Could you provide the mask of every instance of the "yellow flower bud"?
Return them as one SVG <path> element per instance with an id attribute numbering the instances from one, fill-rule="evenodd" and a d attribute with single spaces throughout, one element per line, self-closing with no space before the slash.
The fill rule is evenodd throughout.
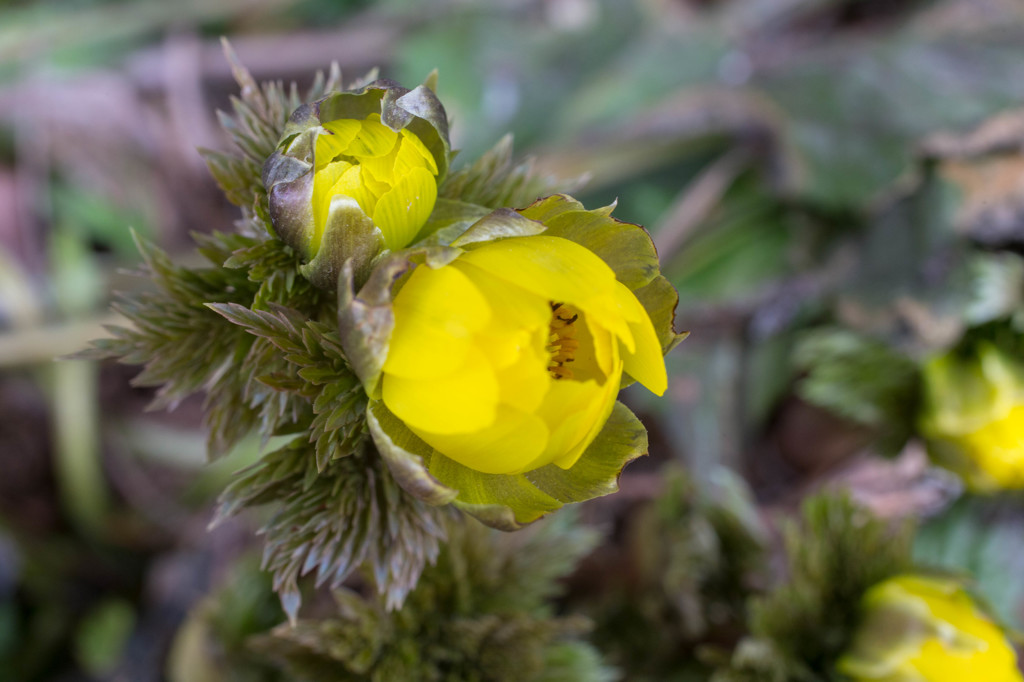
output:
<path id="1" fill-rule="evenodd" d="M 470 469 L 488 474 L 512 474 L 530 471 L 552 463 L 564 469 L 571 468 L 599 433 L 611 412 L 625 372 L 660 396 L 666 389 L 667 379 L 662 347 L 648 314 L 631 290 L 616 279 L 615 272 L 592 251 L 564 238 L 543 235 L 501 239 L 462 252 L 448 264 L 437 267 L 418 265 L 393 299 L 394 325 L 383 370 L 381 394 L 384 404 L 416 435 L 439 452 Z"/>
<path id="2" fill-rule="evenodd" d="M 353 198 L 362 211 L 381 230 L 387 248 L 396 250 L 409 244 L 427 220 L 436 202 L 438 166 L 431 153 L 417 136 L 405 128 L 396 131 L 384 125 L 379 114 L 375 113 L 362 120 L 344 119 L 324 123 L 315 143 L 313 197 L 314 230 L 312 251 L 318 251 L 334 198 Z"/>
<path id="3" fill-rule="evenodd" d="M 978 492 L 1024 488 L 1024 365 L 1011 359 L 992 345 L 980 345 L 976 354 L 970 356 L 948 353 L 934 358 L 926 364 L 924 371 L 925 406 L 921 420 L 921 430 L 936 461 L 960 473 L 971 488 Z"/>
<path id="4" fill-rule="evenodd" d="M 265 161 L 262 176 L 268 195 L 269 214 L 275 235 L 299 253 L 305 262 L 300 272 L 318 287 L 334 290 L 344 262 L 352 261 L 359 280 L 369 273 L 376 258 L 384 251 L 402 249 L 418 238 L 437 202 L 438 185 L 447 171 L 449 152 L 446 113 L 432 90 L 422 85 L 410 91 L 384 79 L 357 90 L 336 93 L 296 109 L 286 126 L 277 150 Z"/>
<path id="5" fill-rule="evenodd" d="M 869 589 L 863 600 L 863 617 L 849 649 L 838 663 L 838 670 L 857 682 L 1024 682 L 1016 661 L 1016 655 L 1001 629 L 980 611 L 966 591 L 955 581 L 917 575 L 902 575 L 882 582 Z"/>

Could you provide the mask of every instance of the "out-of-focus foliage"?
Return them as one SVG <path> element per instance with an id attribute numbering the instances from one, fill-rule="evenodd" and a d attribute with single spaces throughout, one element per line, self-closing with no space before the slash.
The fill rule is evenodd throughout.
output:
<path id="1" fill-rule="evenodd" d="M 255 654 L 247 642 L 251 637 L 266 631 L 278 624 L 284 616 L 271 586 L 270 576 L 261 570 L 255 558 L 249 557 L 236 562 L 223 585 L 194 607 L 177 633 L 167 663 L 167 672 L 170 682 L 213 682 L 218 679 L 227 682 L 277 682 L 283 678 L 272 665 Z"/>
<path id="2" fill-rule="evenodd" d="M 723 468 L 699 484 L 679 470 L 667 471 L 663 492 L 632 515 L 619 553 L 598 554 L 593 560 L 615 568 L 601 578 L 602 588 L 597 596 L 589 596 L 576 607 L 596 620 L 595 643 L 629 680 L 676 680 L 705 679 L 709 671 L 695 656 L 702 642 L 731 639 L 744 628 L 747 599 L 760 587 L 767 536 L 744 484 Z"/>
<path id="3" fill-rule="evenodd" d="M 267 631 L 274 621 L 269 583 L 251 570 L 240 570 L 233 580 L 196 611 L 180 634 L 171 662 L 172 682 L 223 679 L 260 682 L 282 679 L 313 682 L 333 680 L 412 680 L 463 682 L 495 680 L 610 682 L 616 674 L 602 663 L 600 654 L 581 638 L 590 627 L 584 618 L 556 616 L 552 602 L 561 590 L 558 583 L 597 542 L 598 534 L 575 524 L 569 512 L 520 535 L 505 535 L 474 524 L 448 523 L 449 540 L 434 566 L 427 568 L 400 612 L 388 611 L 383 599 L 348 589 L 336 590 L 328 613 Z M 265 665 L 272 661 L 282 674 L 271 674 Z"/>
<path id="4" fill-rule="evenodd" d="M 859 618 L 861 598 L 868 588 L 885 579 L 906 571 L 911 566 L 909 529 L 897 530 L 889 528 L 845 497 L 821 496 L 808 499 L 803 506 L 802 522 L 788 525 L 785 532 L 788 574 L 785 583 L 764 596 L 754 599 L 750 606 L 750 635 L 739 642 L 728 665 L 711 678 L 716 682 L 792 681 L 823 682 L 842 679 L 833 667 L 848 646 Z"/>

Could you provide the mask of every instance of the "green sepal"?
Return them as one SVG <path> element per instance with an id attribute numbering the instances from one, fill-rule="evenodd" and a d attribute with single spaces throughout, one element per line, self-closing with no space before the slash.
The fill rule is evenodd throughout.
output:
<path id="1" fill-rule="evenodd" d="M 313 182 L 312 165 L 275 151 L 264 165 L 262 178 L 268 193 L 269 215 L 274 232 L 280 239 L 293 248 L 306 259 L 312 258 L 312 242 L 314 231 L 314 220 L 312 208 Z"/>
<path id="2" fill-rule="evenodd" d="M 370 397 L 379 397 L 379 384 L 394 324 L 394 317 L 391 302 L 391 288 L 394 282 L 411 267 L 408 259 L 391 256 L 381 260 L 364 286 L 356 294 L 354 281 L 356 265 L 350 260 L 345 262 L 338 283 L 338 312 L 339 334 L 345 354 Z"/>
<path id="3" fill-rule="evenodd" d="M 626 464 L 647 453 L 647 435 L 643 426 L 627 407 L 617 402 L 602 430 L 573 467 L 567 470 L 551 464 L 526 473 L 508 475 L 486 474 L 465 467 L 432 448 L 409 430 L 381 401 L 371 401 L 368 411 L 368 422 L 374 442 L 397 482 L 410 494 L 430 504 L 450 503 L 489 526 L 506 531 L 518 530 L 569 503 L 580 502 L 618 491 L 618 478 Z"/>
<path id="4" fill-rule="evenodd" d="M 353 264 L 354 282 L 363 282 L 368 276 L 375 257 L 386 249 L 383 233 L 363 211 L 354 198 L 338 195 L 332 198 L 321 243 L 317 253 L 298 270 L 314 285 L 323 289 L 331 289 L 337 285 L 342 266 L 346 261 Z"/>
<path id="5" fill-rule="evenodd" d="M 475 517 L 486 525 L 505 531 L 515 531 L 562 507 L 564 503 L 545 493 L 531 483 L 524 474 L 485 474 L 469 468 L 434 450 L 430 459 L 430 471 L 444 484 L 457 490 L 459 495 L 453 500 L 454 506 Z"/>
<path id="6" fill-rule="evenodd" d="M 435 505 L 440 505 L 452 502 L 459 492 L 447 487 L 441 483 L 428 472 L 424 463 L 424 455 L 431 456 L 430 447 L 404 426 L 400 419 L 388 410 L 381 400 L 369 404 L 367 411 L 367 423 L 379 453 L 391 471 L 394 478 L 405 490 L 422 501 Z"/>
<path id="7" fill-rule="evenodd" d="M 446 245 L 450 244 L 478 221 L 490 213 L 491 209 L 479 205 L 451 199 L 438 198 L 430 217 L 413 243 L 420 246 Z"/>
<path id="8" fill-rule="evenodd" d="M 438 163 L 438 182 L 440 183 L 446 178 L 451 156 L 447 115 L 443 107 L 433 90 L 425 85 L 420 85 L 397 99 L 395 105 L 415 117 L 406 126 L 423 141 Z"/>
<path id="9" fill-rule="evenodd" d="M 553 464 L 525 473 L 526 477 L 540 489 L 564 503 L 574 502 L 604 496 L 618 491 L 618 477 L 627 464 L 648 453 L 648 441 L 646 429 L 630 409 L 620 402 L 616 402 L 608 420 L 595 440 L 587 449 L 574 466 L 567 470 Z"/>
<path id="10" fill-rule="evenodd" d="M 632 291 L 646 310 L 651 320 L 665 355 L 689 336 L 689 332 L 675 332 L 674 327 L 675 312 L 679 298 L 678 293 L 668 279 L 660 274 L 644 286 Z"/>
<path id="11" fill-rule="evenodd" d="M 499 209 L 492 212 L 475 223 L 450 244 L 455 247 L 463 247 L 473 244 L 480 244 L 502 239 L 514 237 L 534 236 L 546 232 L 544 224 L 529 219 L 510 209 Z"/>

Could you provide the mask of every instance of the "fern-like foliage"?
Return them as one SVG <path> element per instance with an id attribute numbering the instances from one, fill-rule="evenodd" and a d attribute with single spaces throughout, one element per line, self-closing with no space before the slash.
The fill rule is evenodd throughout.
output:
<path id="1" fill-rule="evenodd" d="M 258 346 L 259 352 L 246 357 L 239 367 L 257 382 L 283 396 L 294 396 L 313 413 L 307 425 L 300 414 L 292 414 L 292 423 L 306 425 L 310 432 L 310 441 L 314 443 L 316 469 L 322 472 L 330 460 L 346 456 L 354 452 L 364 435 L 365 396 L 343 353 L 337 332 L 326 324 L 306 319 L 304 314 L 294 309 L 270 303 L 270 311 L 254 310 L 236 303 L 210 303 L 209 307 L 266 343 Z M 286 408 L 290 403 L 286 399 L 281 401 L 280 408 Z M 275 415 L 281 411 L 272 405 L 269 410 Z M 269 435 L 276 435 L 275 430 L 263 432 Z"/>
<path id="2" fill-rule="evenodd" d="M 387 609 L 400 606 L 426 564 L 435 561 L 444 533 L 441 512 L 403 493 L 375 453 L 362 452 L 329 462 L 321 472 L 316 467 L 315 446 L 300 438 L 268 455 L 230 484 L 223 496 L 219 519 L 243 507 L 277 501 L 276 510 L 261 530 L 265 538 L 263 565 L 272 572 L 274 586 L 290 619 L 295 620 L 301 599 L 298 577 L 314 573 L 317 583 L 337 588 L 350 573 L 364 563 L 381 591 Z"/>
<path id="3" fill-rule="evenodd" d="M 789 574 L 786 582 L 765 596 L 754 598 L 750 606 L 749 637 L 741 641 L 728 664 L 713 675 L 712 682 L 840 682 L 843 678 L 834 670 L 835 662 L 849 644 L 857 623 L 861 598 L 868 587 L 911 568 L 909 528 L 892 529 L 844 496 L 821 495 L 805 501 L 801 523 L 790 523 L 785 529 Z"/>
<path id="4" fill-rule="evenodd" d="M 401 611 L 389 612 L 381 601 L 346 590 L 336 591 L 337 615 L 328 619 L 301 621 L 294 627 L 281 626 L 254 644 L 257 649 L 275 658 L 292 679 L 311 682 L 419 680 L 426 682 L 551 682 L 558 680 L 597 682 L 615 678 L 594 649 L 579 638 L 587 626 L 582 619 L 554 617 L 550 599 L 558 593 L 558 579 L 573 569 L 579 558 L 595 546 L 595 533 L 573 525 L 566 513 L 520 535 L 501 534 L 474 523 L 448 523 L 449 540 L 434 566 L 427 568 Z"/>
<path id="5" fill-rule="evenodd" d="M 439 196 L 494 209 L 505 207 L 524 208 L 539 198 L 558 193 L 569 192 L 583 184 L 584 178 L 568 180 L 543 175 L 537 172 L 531 160 L 518 161 L 514 160 L 512 136 L 507 134 L 490 150 L 484 154 L 474 163 L 450 174 L 439 190 Z"/>
<path id="6" fill-rule="evenodd" d="M 229 152 L 203 151 L 211 171 L 229 199 L 243 209 L 237 232 L 194 235 L 206 265 L 184 268 L 152 245 L 140 243 L 144 264 L 139 274 L 153 285 L 120 297 L 115 306 L 130 324 L 111 328 L 112 338 L 98 341 L 88 356 L 144 366 L 135 384 L 159 387 L 153 408 L 172 407 L 189 394 L 205 393 L 204 417 L 212 457 L 222 454 L 253 432 L 263 437 L 293 436 L 288 445 L 270 453 L 234 480 L 221 496 L 218 520 L 248 507 L 269 506 L 263 562 L 290 618 L 296 619 L 300 602 L 299 577 L 314 573 L 317 583 L 338 587 L 353 570 L 365 564 L 388 608 L 398 607 L 426 564 L 435 558 L 445 531 L 438 511 L 411 498 L 393 480 L 365 436 L 365 396 L 342 351 L 338 337 L 335 294 L 315 288 L 299 273 L 299 257 L 272 233 L 260 173 L 263 162 L 275 149 L 291 110 L 340 87 L 340 77 L 336 65 L 327 77 L 320 74 L 305 97 L 278 84 L 259 85 L 227 50 L 242 94 L 233 100 L 233 113 L 219 115 L 234 144 Z"/>
<path id="7" fill-rule="evenodd" d="M 111 357 L 127 364 L 143 365 L 144 369 L 134 380 L 135 385 L 160 387 L 150 409 L 174 407 L 184 398 L 196 392 L 207 393 L 204 416 L 209 435 L 209 451 L 215 455 L 223 453 L 254 429 L 261 427 L 273 430 L 277 424 L 261 423 L 261 402 L 266 396 L 249 388 L 249 378 L 237 371 L 239 364 L 254 351 L 254 338 L 206 307 L 207 303 L 250 302 L 257 289 L 244 272 L 215 267 L 189 268 L 174 265 L 166 254 L 151 245 L 139 242 L 144 265 L 138 274 L 155 284 L 155 290 L 121 295 L 112 307 L 131 322 L 131 326 L 114 326 L 109 329 L 113 337 L 95 342 L 95 349 L 86 355 L 98 358 Z"/>
<path id="8" fill-rule="evenodd" d="M 686 473 L 673 467 L 664 472 L 666 487 L 656 499 L 632 512 L 621 557 L 617 561 L 625 565 L 621 570 L 607 571 L 600 597 L 579 606 L 596 621 L 594 640 L 611 662 L 627 671 L 629 680 L 646 681 L 706 678 L 707 672 L 694 655 L 701 642 L 727 640 L 743 629 L 746 619 L 745 600 L 754 593 L 764 561 L 765 532 L 743 481 L 721 469 L 698 486 Z"/>
<path id="9" fill-rule="evenodd" d="M 305 102 L 315 100 L 341 88 L 341 74 L 337 64 L 333 63 L 326 77 L 321 71 L 316 74 L 313 84 L 303 98 L 294 82 L 288 89 L 281 83 L 258 84 L 225 41 L 225 53 L 240 89 L 240 95 L 231 99 L 233 113 L 217 112 L 220 123 L 231 139 L 234 149 L 226 152 L 205 149 L 201 152 L 212 174 L 230 201 L 242 209 L 244 218 L 258 230 L 266 226 L 265 191 L 261 177 L 262 166 L 275 149 L 280 139 L 284 125 L 293 111 Z"/>

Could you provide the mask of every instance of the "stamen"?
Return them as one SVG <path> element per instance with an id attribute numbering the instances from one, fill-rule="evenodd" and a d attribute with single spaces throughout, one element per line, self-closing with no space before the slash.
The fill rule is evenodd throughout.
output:
<path id="1" fill-rule="evenodd" d="M 579 347 L 579 342 L 574 339 L 576 332 L 575 322 L 579 319 L 579 315 L 572 307 L 560 302 L 551 302 L 552 317 L 550 324 L 550 334 L 547 349 L 551 356 L 551 363 L 547 368 L 554 379 L 573 379 L 573 373 L 566 365 L 575 361 L 575 353 Z"/>

